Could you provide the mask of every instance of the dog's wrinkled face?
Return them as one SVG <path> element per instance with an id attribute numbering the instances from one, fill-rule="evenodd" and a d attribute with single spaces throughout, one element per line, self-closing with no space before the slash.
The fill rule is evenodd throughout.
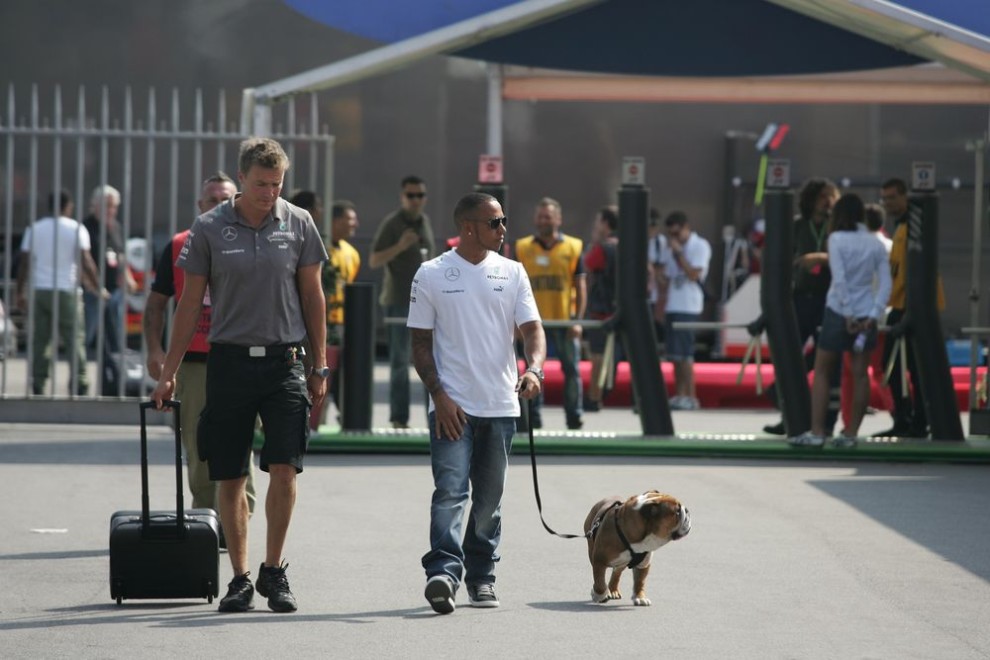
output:
<path id="1" fill-rule="evenodd" d="M 652 490 L 629 498 L 626 503 L 631 509 L 640 513 L 647 522 L 651 533 L 658 538 L 664 539 L 677 540 L 684 537 L 690 532 L 691 524 L 689 511 L 675 497 Z"/>

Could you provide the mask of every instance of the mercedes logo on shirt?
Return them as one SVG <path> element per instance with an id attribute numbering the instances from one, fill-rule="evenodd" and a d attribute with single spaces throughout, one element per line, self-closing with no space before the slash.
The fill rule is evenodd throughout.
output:
<path id="1" fill-rule="evenodd" d="M 454 281 L 460 278 L 460 272 L 458 268 L 454 267 L 449 267 L 444 274 L 445 279 L 449 281 Z"/>
<path id="2" fill-rule="evenodd" d="M 237 230 L 233 227 L 228 226 L 223 228 L 221 232 L 221 237 L 226 241 L 234 241 L 237 237 Z"/>

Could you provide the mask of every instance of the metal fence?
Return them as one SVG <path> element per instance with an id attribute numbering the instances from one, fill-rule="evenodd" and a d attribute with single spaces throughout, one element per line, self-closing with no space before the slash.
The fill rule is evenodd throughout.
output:
<path id="1" fill-rule="evenodd" d="M 198 88 L 185 103 L 177 90 L 172 90 L 164 104 L 154 88 L 138 100 L 128 88 L 113 94 L 104 86 L 95 100 L 80 86 L 73 109 L 68 107 L 59 86 L 44 94 L 32 85 L 25 105 L 19 107 L 13 84 L 8 88 L 6 110 L 0 112 L 0 210 L 2 214 L 0 338 L 0 399 L 58 399 L 125 398 L 143 395 L 150 383 L 145 376 L 146 347 L 142 339 L 140 317 L 161 250 L 176 232 L 188 228 L 198 213 L 196 202 L 204 179 L 221 169 L 235 178 L 239 143 L 250 135 L 241 129 L 240 94 L 228 95 L 221 89 L 210 99 Z M 65 189 L 75 201 L 74 219 L 81 224 L 88 211 L 106 211 L 105 201 L 100 209 L 89 209 L 90 191 L 109 184 L 122 194 L 117 220 L 127 248 L 119 255 L 120 269 L 130 269 L 140 287 L 132 293 L 123 288 L 117 319 L 119 353 L 105 352 L 105 300 L 98 299 L 96 349 L 86 367 L 90 383 L 88 395 L 68 386 L 76 382 L 76 343 L 58 346 L 59 305 L 54 305 L 50 350 L 53 365 L 42 394 L 34 394 L 32 385 L 33 333 L 40 297 L 32 279 L 26 290 L 26 309 L 19 309 L 15 298 L 17 272 L 21 259 L 31 259 L 31 252 L 22 252 L 22 234 L 37 219 L 54 214 L 49 211 L 49 195 Z M 318 192 L 325 200 L 333 200 L 334 137 L 320 126 L 316 95 L 295 98 L 282 105 L 271 136 L 282 143 L 292 164 L 283 183 L 286 195 L 298 186 Z M 74 255 L 56 253 L 55 270 L 79 268 L 78 248 Z M 119 367 L 115 391 L 103 392 L 109 360 Z M 316 222 L 329 237 L 330 203 Z M 100 282 L 104 282 L 107 259 L 102 255 L 96 260 Z M 106 246 L 106 223 L 101 222 L 100 235 L 92 240 Z M 128 380 L 139 382 L 137 391 L 127 385 Z M 76 315 L 74 328 L 85 322 Z"/>

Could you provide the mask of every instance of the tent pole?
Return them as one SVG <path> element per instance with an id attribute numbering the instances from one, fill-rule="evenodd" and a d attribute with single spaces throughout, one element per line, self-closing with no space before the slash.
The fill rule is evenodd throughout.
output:
<path id="1" fill-rule="evenodd" d="M 502 156 L 503 139 L 502 130 L 503 126 L 502 117 L 502 68 L 500 64 L 490 63 L 487 66 L 488 92 L 487 137 L 487 155 L 496 156 Z"/>
<path id="2" fill-rule="evenodd" d="M 972 274 L 970 296 L 970 326 L 976 328 L 980 326 L 980 291 L 983 217 L 984 211 L 984 168 L 989 130 L 987 135 L 966 145 L 967 149 L 974 152 L 974 199 L 972 265 Z M 974 410 L 977 404 L 976 367 L 980 360 L 979 352 L 982 341 L 980 334 L 972 334 L 970 338 L 970 372 L 969 409 Z"/>

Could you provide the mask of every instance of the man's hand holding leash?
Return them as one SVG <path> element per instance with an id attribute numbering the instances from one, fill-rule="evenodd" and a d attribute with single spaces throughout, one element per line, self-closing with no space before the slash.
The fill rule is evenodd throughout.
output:
<path id="1" fill-rule="evenodd" d="M 520 376 L 515 389 L 521 398 L 529 400 L 534 399 L 540 394 L 543 388 L 543 371 L 540 369 L 530 367 Z"/>

